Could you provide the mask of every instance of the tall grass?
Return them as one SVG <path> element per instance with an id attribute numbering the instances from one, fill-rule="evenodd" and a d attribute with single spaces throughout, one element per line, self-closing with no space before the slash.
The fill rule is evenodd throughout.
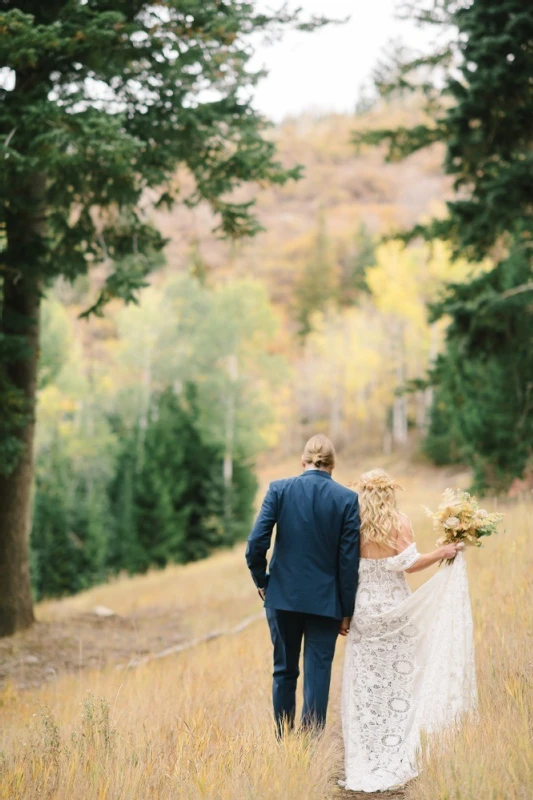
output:
<path id="1" fill-rule="evenodd" d="M 261 620 L 239 634 L 205 643 L 189 651 L 130 670 L 105 669 L 62 676 L 38 690 L 18 691 L 8 685 L 0 696 L 0 799 L 129 800 L 156 798 L 224 800 L 247 798 L 271 800 L 312 800 L 343 796 L 336 787 L 342 759 L 338 735 L 338 702 L 343 642 L 339 643 L 331 701 L 330 726 L 320 741 L 294 736 L 279 744 L 273 735 L 270 706 L 271 647 L 266 624 Z M 420 777 L 407 788 L 407 800 L 524 800 L 533 796 L 533 750 L 531 740 L 533 717 L 533 601 L 531 583 L 533 573 L 532 502 L 523 500 L 505 509 L 508 532 L 489 541 L 481 551 L 467 553 L 475 621 L 480 708 L 479 720 L 465 725 L 454 737 L 444 736 L 432 744 Z M 164 602 L 181 604 L 188 616 L 206 612 L 210 623 L 216 627 L 260 609 L 243 564 L 242 548 L 206 561 L 93 590 L 88 595 L 66 601 L 65 609 L 99 601 L 121 610 Z M 434 539 L 418 508 L 420 503 L 434 504 L 442 485 L 424 486 L 413 477 L 403 506 L 413 515 L 423 549 Z M 195 633 L 206 628 L 206 621 L 190 622 Z M 40 614 L 60 613 L 58 607 L 48 604 Z"/>
<path id="2" fill-rule="evenodd" d="M 9 800 L 43 797 L 64 798 L 128 798 L 221 798 L 325 798 L 336 767 L 337 756 L 333 751 L 330 737 L 319 742 L 293 737 L 281 746 L 274 738 L 270 716 L 269 679 L 271 654 L 264 626 L 260 624 L 229 640 L 205 644 L 179 657 L 124 673 L 113 670 L 60 679 L 56 685 L 23 695 L 4 693 L 3 768 L 0 797 Z"/>
<path id="3" fill-rule="evenodd" d="M 530 800 L 533 794 L 533 504 L 529 501 L 504 508 L 507 533 L 488 542 L 483 550 L 469 554 L 469 573 L 475 626 L 476 658 L 479 699 L 479 716 L 467 723 L 454 735 L 444 735 L 429 743 L 420 776 L 408 790 L 408 800 Z"/>

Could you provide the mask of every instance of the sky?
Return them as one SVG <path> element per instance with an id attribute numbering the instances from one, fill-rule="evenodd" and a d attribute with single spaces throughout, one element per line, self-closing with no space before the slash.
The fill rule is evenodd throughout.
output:
<path id="1" fill-rule="evenodd" d="M 252 66 L 265 66 L 269 74 L 255 90 L 255 106 L 272 120 L 279 121 L 285 117 L 307 111 L 327 111 L 352 112 L 359 96 L 361 85 L 368 81 L 377 62 L 391 45 L 400 41 L 411 47 L 423 47 L 428 35 L 420 31 L 413 22 L 397 19 L 394 12 L 399 0 L 291 0 L 290 7 L 300 6 L 305 12 L 336 18 L 351 17 L 345 25 L 330 25 L 313 33 L 287 32 L 279 44 L 259 46 Z M 271 8 L 281 5 L 273 0 L 259 4 Z"/>

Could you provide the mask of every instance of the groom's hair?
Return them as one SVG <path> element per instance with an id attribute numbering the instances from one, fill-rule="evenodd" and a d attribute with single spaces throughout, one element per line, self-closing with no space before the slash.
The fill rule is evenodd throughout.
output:
<path id="1" fill-rule="evenodd" d="M 317 468 L 333 468 L 335 465 L 335 457 L 336 457 L 334 445 L 328 437 L 322 434 L 318 434 L 311 437 L 306 444 L 303 452 L 302 459 L 306 464 L 312 464 Z"/>

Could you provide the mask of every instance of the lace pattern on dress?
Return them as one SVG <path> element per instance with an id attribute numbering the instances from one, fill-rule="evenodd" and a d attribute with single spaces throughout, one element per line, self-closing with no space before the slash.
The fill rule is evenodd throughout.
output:
<path id="1" fill-rule="evenodd" d="M 472 623 L 464 556 L 459 553 L 452 566 L 442 568 L 415 593 L 410 592 L 404 573 L 420 556 L 413 543 L 398 555 L 384 559 L 361 559 L 359 585 L 355 611 L 346 648 L 342 701 L 342 714 L 346 769 L 345 788 L 365 792 L 382 791 L 402 784 L 416 776 L 421 728 L 431 731 L 452 723 L 461 714 L 472 709 L 476 700 Z"/>

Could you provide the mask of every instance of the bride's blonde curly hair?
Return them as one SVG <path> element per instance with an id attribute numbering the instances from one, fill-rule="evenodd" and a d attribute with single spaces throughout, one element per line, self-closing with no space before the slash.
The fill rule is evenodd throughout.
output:
<path id="1" fill-rule="evenodd" d="M 382 469 L 377 468 L 363 474 L 352 486 L 358 493 L 361 519 L 361 536 L 364 542 L 373 542 L 379 545 L 384 545 L 396 549 L 397 543 L 392 535 L 394 531 L 398 533 L 402 527 L 400 514 L 397 508 L 396 491 L 403 488 Z"/>

